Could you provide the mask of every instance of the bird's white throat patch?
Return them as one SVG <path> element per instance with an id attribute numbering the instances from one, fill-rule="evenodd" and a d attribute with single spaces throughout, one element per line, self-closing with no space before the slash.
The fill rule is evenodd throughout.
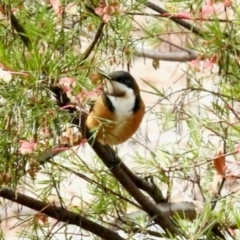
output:
<path id="1" fill-rule="evenodd" d="M 116 89 L 116 91 L 120 91 L 126 93 L 122 96 L 115 96 L 110 92 L 108 91 L 107 95 L 110 100 L 112 104 L 115 109 L 115 114 L 117 115 L 118 121 L 122 121 L 120 120 L 124 119 L 132 114 L 135 103 L 136 96 L 131 88 L 129 88 L 123 84 L 116 82 L 114 82 L 112 86 L 112 89 Z"/>
<path id="2" fill-rule="evenodd" d="M 129 96 L 125 95 L 126 96 L 119 97 L 108 95 L 108 97 L 110 100 L 115 109 L 114 110 L 115 114 L 116 114 L 119 121 L 121 120 L 121 118 L 125 119 L 125 117 L 129 116 L 133 113 L 133 109 L 135 104 L 135 96 L 133 93 Z"/>

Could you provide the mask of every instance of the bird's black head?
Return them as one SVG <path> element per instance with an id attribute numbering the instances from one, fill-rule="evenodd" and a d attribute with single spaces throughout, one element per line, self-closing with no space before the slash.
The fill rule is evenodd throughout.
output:
<path id="1" fill-rule="evenodd" d="M 134 78 L 128 72 L 124 71 L 115 71 L 107 75 L 103 73 L 99 73 L 106 79 L 106 84 L 103 90 L 104 90 L 104 92 L 110 95 L 121 96 L 125 95 L 128 91 L 132 90 L 135 95 L 138 95 L 139 93 L 139 88 Z"/>
<path id="2" fill-rule="evenodd" d="M 138 87 L 135 80 L 132 75 L 125 71 L 115 71 L 111 73 L 107 76 L 109 76 L 109 80 L 118 82 L 122 84 L 123 84 L 129 88 L 133 89 L 134 90 Z"/>

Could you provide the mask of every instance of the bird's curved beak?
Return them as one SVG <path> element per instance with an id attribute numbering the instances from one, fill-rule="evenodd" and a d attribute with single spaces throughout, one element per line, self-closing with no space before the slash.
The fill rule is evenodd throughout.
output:
<path id="1" fill-rule="evenodd" d="M 114 88 L 111 79 L 112 81 L 111 77 L 106 74 L 103 71 L 99 71 L 98 74 L 103 78 L 102 85 L 102 90 L 107 93 L 109 93 L 114 92 L 113 88 Z"/>

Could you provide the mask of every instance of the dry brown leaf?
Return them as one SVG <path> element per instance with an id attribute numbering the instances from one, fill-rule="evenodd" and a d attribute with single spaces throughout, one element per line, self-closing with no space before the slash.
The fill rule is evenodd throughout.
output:
<path id="1" fill-rule="evenodd" d="M 214 167 L 217 173 L 223 177 L 227 176 L 226 175 L 226 167 L 225 156 L 223 156 L 223 151 L 219 149 L 218 149 L 215 155 L 214 162 L 213 160 L 214 166 Z"/>

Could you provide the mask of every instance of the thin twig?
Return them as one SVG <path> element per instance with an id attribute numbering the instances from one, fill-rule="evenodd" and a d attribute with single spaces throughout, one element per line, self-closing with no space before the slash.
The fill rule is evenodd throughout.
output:
<path id="1" fill-rule="evenodd" d="M 102 22 L 101 23 L 94 38 L 92 42 L 86 50 L 82 57 L 80 62 L 84 62 L 84 60 L 86 60 L 94 49 L 94 48 L 99 41 L 100 37 L 101 39 L 103 29 L 105 25 L 105 24 L 106 23 Z"/>
<path id="2" fill-rule="evenodd" d="M 170 15 L 168 18 L 179 25 L 185 28 L 199 36 L 204 37 L 204 33 L 202 31 L 191 24 L 183 20 Z M 161 14 L 172 14 L 162 8 L 158 6 L 153 3 L 149 2 L 146 2 L 145 5 L 146 6 L 151 9 Z"/>
<path id="3" fill-rule="evenodd" d="M 132 12 L 125 12 L 125 14 L 130 15 L 147 16 L 152 17 L 156 17 L 169 18 L 169 16 L 170 16 L 174 17 L 173 16 L 177 19 L 183 19 L 193 21 L 199 21 L 203 22 L 201 21 L 210 22 L 214 22 L 217 20 L 215 19 L 210 19 L 194 17 L 192 18 L 184 18 L 181 16 L 177 16 L 176 13 L 170 13 L 170 12 L 167 14 L 158 14 L 148 13 Z M 225 19 L 218 19 L 219 22 L 228 23 L 234 23 L 233 20 Z"/>

